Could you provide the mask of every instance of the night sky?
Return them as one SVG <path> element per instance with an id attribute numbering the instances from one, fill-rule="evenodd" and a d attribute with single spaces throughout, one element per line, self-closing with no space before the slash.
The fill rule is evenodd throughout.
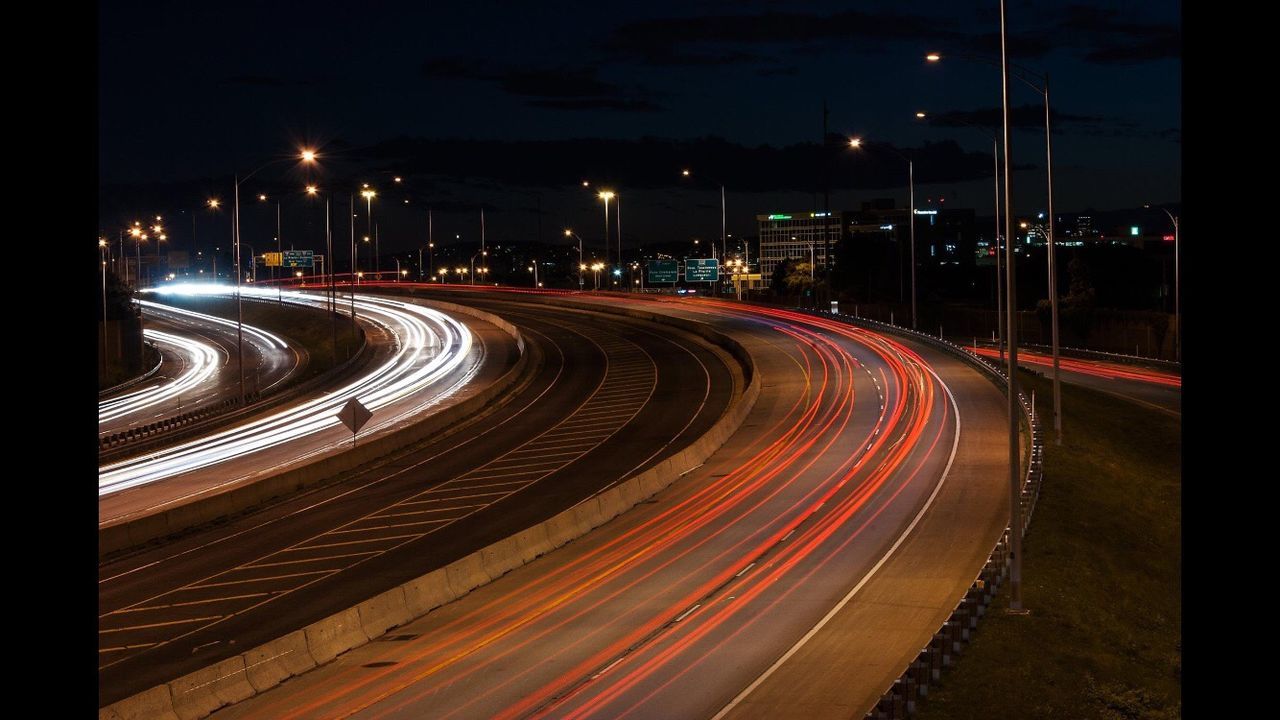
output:
<path id="1" fill-rule="evenodd" d="M 365 180 L 383 188 L 390 171 L 407 177 L 401 196 L 435 207 L 437 240 L 479 230 L 475 209 L 485 205 L 491 239 L 535 239 L 538 208 L 548 242 L 569 222 L 589 240 L 602 234 L 601 203 L 580 186 L 583 178 L 621 193 L 626 244 L 719 234 L 719 183 L 726 185 L 730 233 L 755 234 L 755 213 L 822 209 L 822 102 L 828 102 L 831 141 L 857 133 L 871 146 L 861 153 L 832 149 L 830 209 L 852 209 L 873 196 L 906 200 L 906 168 L 885 145 L 915 157 L 918 197 L 991 213 L 991 140 L 953 118 L 996 127 L 1000 75 L 994 66 L 958 56 L 998 54 L 998 4 L 994 2 L 705 2 L 585 3 L 545 2 L 387 3 L 112 3 L 99 5 L 99 126 L 100 224 L 106 234 L 136 216 L 196 209 L 209 196 L 229 197 L 232 178 L 307 143 L 326 157 L 323 172 L 302 177 L 283 163 L 259 174 L 247 192 L 295 190 L 308 178 L 332 190 Z M 1054 105 L 1055 200 L 1059 213 L 1181 201 L 1181 6 L 1171 2 L 1032 2 L 1010 1 L 1011 58 L 1051 77 Z M 1041 97 L 1014 80 L 1015 205 L 1022 214 L 1043 208 L 1045 193 Z M 411 248 L 415 216 L 386 214 L 387 249 Z M 302 202 L 288 200 L 286 224 L 308 212 Z M 941 65 L 926 65 L 921 56 L 934 49 L 950 55 Z M 934 122 L 916 121 L 916 110 L 928 110 Z"/>

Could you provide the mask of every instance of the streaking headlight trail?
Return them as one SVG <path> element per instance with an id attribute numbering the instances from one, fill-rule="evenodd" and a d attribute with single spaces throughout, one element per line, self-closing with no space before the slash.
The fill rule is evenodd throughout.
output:
<path id="1" fill-rule="evenodd" d="M 108 422 L 129 414 L 139 412 L 158 405 L 167 403 L 194 389 L 211 378 L 217 372 L 219 357 L 217 349 L 204 342 L 162 331 L 146 329 L 143 336 L 149 341 L 173 347 L 187 358 L 184 372 L 167 382 L 123 395 L 99 403 L 99 423 Z"/>
<path id="2" fill-rule="evenodd" d="M 392 356 L 371 371 L 332 392 L 236 427 L 134 459 L 100 467 L 98 495 L 102 496 L 272 448 L 340 425 L 335 413 L 353 396 L 376 414 L 362 434 L 374 432 L 442 402 L 463 386 L 479 368 L 465 373 L 448 387 L 434 387 L 460 367 L 471 351 L 473 336 L 465 325 L 434 309 L 395 300 L 356 295 L 355 306 L 360 317 L 384 326 L 397 342 Z M 273 461 L 274 465 L 289 463 L 327 451 L 345 441 L 340 435 L 330 441 L 306 446 L 290 459 Z M 325 297 L 285 291 L 283 298 L 289 302 L 325 307 Z M 277 299 L 276 289 L 245 289 L 243 295 Z M 203 294 L 225 294 L 228 290 L 215 286 L 196 286 Z"/>

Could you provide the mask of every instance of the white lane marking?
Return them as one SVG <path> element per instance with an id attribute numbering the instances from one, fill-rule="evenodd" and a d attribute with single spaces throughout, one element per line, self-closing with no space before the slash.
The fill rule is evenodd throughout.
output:
<path id="1" fill-rule="evenodd" d="M 721 720 L 773 674 L 843 609 L 846 604 L 854 597 L 898 549 L 914 529 L 931 506 L 949 475 L 958 449 L 961 426 L 961 422 L 957 403 L 949 387 L 932 368 L 928 367 L 929 372 L 935 377 L 944 389 L 951 402 L 955 419 L 955 432 L 952 450 L 946 466 L 937 484 L 924 505 L 890 548 L 850 591 L 816 624 L 782 656 L 714 716 L 711 720 Z"/>
<path id="2" fill-rule="evenodd" d="M 195 618 L 148 624 L 135 626 L 99 630 L 100 635 L 104 634 L 124 632 L 176 625 L 183 624 L 188 624 L 208 620 L 216 620 L 225 616 L 220 615 Z"/>
<path id="3" fill-rule="evenodd" d="M 674 620 L 675 622 L 679 622 L 686 618 L 689 615 L 701 607 L 701 603 L 699 603 L 690 608 Z"/>

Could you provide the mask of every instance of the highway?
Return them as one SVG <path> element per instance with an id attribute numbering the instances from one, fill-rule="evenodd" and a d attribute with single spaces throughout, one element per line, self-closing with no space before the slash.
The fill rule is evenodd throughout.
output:
<path id="1" fill-rule="evenodd" d="M 437 310 L 393 300 L 356 295 L 356 309 L 377 351 L 366 372 L 324 393 L 307 397 L 214 433 L 119 462 L 101 466 L 99 474 L 99 526 L 173 506 L 310 460 L 351 444 L 352 436 L 335 415 L 350 398 L 356 397 L 375 414 L 360 434 L 364 436 L 389 431 L 478 391 L 468 385 L 474 380 L 494 379 L 514 362 L 515 347 L 511 337 L 493 326 L 475 319 L 459 320 Z M 290 293 L 286 300 L 324 306 L 324 296 Z"/>
<path id="2" fill-rule="evenodd" d="M 504 403 L 458 430 L 342 478 L 339 482 L 171 543 L 101 564 L 99 574 L 100 702 L 106 704 L 311 623 L 534 524 L 657 462 L 704 433 L 724 412 L 731 397 L 742 391 L 742 377 L 730 372 L 731 358 L 701 339 L 663 327 L 604 314 L 524 304 L 500 297 L 468 299 L 467 304 L 495 313 L 517 326 L 543 359 L 536 373 Z"/>
<path id="3" fill-rule="evenodd" d="M 763 382 L 759 399 L 739 430 L 718 452 L 658 495 L 591 533 L 307 674 L 216 714 L 216 718 L 449 718 L 600 717 L 709 718 L 720 713 L 744 717 L 860 718 L 945 618 L 973 579 L 1006 522 L 1008 497 L 1003 395 L 969 365 L 931 348 L 799 313 L 712 300 L 639 299 L 616 297 L 586 302 L 621 304 L 709 323 L 747 345 Z M 794 689 L 790 700 L 777 701 L 778 679 Z"/>
<path id="4" fill-rule="evenodd" d="M 1099 360 L 1060 356 L 1059 365 L 1061 381 L 1097 390 L 1176 416 L 1181 416 L 1181 375 L 1172 372 L 1142 366 Z M 1052 355 L 1019 349 L 1019 365 L 1040 372 L 1051 379 L 1053 370 Z M 978 346 L 976 350 L 981 356 L 999 360 L 999 354 L 995 347 Z M 1038 399 L 1039 412 L 1051 413 L 1051 405 L 1042 404 L 1041 400 L 1051 403 L 1051 398 Z"/>
<path id="5" fill-rule="evenodd" d="M 210 405 L 229 397 L 239 397 L 239 379 L 234 361 L 236 338 L 236 323 L 213 316 L 151 301 L 140 300 L 145 326 L 144 337 L 158 346 L 162 360 L 160 370 L 146 381 L 99 402 L 99 436 L 111 434 Z M 306 355 L 278 336 L 256 327 L 244 325 L 246 364 L 250 376 L 264 395 L 286 383 L 290 377 L 305 367 Z"/>

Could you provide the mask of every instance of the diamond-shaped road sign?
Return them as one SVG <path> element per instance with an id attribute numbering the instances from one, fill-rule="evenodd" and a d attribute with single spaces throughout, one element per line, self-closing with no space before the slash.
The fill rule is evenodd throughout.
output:
<path id="1" fill-rule="evenodd" d="M 357 398 L 352 397 L 336 415 L 346 427 L 347 426 L 353 433 L 358 433 L 359 429 L 371 418 L 372 412 L 359 402 Z"/>

